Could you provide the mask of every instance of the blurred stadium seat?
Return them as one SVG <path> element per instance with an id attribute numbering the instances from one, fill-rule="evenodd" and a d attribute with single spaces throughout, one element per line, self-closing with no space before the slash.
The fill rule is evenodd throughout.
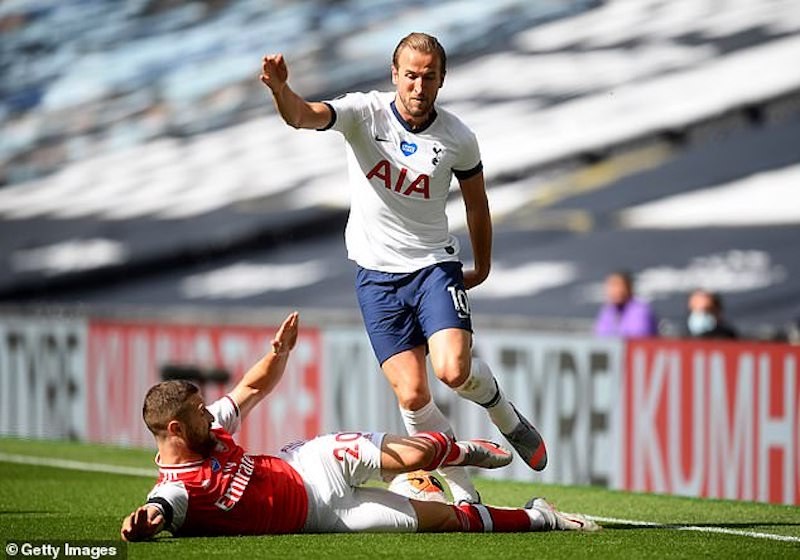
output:
<path id="1" fill-rule="evenodd" d="M 800 202 L 790 186 L 796 182 L 800 74 L 792 71 L 800 57 L 800 6 L 792 0 L 687 0 L 537 1 L 285 2 L 241 1 L 189 2 L 149 0 L 129 1 L 10 1 L 0 4 L 2 107 L 0 111 L 0 250 L 10 257 L 0 265 L 0 298 L 17 303 L 31 297 L 65 303 L 76 297 L 89 302 L 249 304 L 293 300 L 320 306 L 350 306 L 348 271 L 335 231 L 347 206 L 341 141 L 335 136 L 291 131 L 275 118 L 255 77 L 262 53 L 282 50 L 291 59 L 295 88 L 311 97 L 334 95 L 353 88 L 387 87 L 387 59 L 399 36 L 420 26 L 440 36 L 452 59 L 441 101 L 459 113 L 479 133 L 497 223 L 497 265 L 489 284 L 474 292 L 478 312 L 483 299 L 496 312 L 589 319 L 596 304 L 596 285 L 607 271 L 624 265 L 651 279 L 687 275 L 698 259 L 723 263 L 718 288 L 735 293 L 728 308 L 734 321 L 780 324 L 800 313 L 798 285 L 799 271 L 784 242 L 798 236 Z M 641 222 L 649 203 L 709 187 L 739 186 L 755 174 L 766 174 L 773 193 L 756 217 L 747 215 L 730 225 L 699 217 L 691 227 L 673 222 Z M 311 284 L 251 291 L 243 297 L 202 297 L 183 288 L 207 274 L 240 274 L 249 266 L 292 266 L 304 258 L 327 271 L 325 294 Z M 652 294 L 662 316 L 679 320 L 684 282 L 666 290 L 655 282 Z M 304 245 L 267 251 L 286 233 L 307 238 Z M 676 214 L 716 204 L 676 198 Z M 726 279 L 741 274 L 742 261 L 757 278 L 745 284 Z M 132 281 L 109 291 L 103 284 L 115 274 Z M 459 227 L 462 210 L 455 204 L 452 223 Z M 133 284 L 132 271 L 147 277 Z"/>

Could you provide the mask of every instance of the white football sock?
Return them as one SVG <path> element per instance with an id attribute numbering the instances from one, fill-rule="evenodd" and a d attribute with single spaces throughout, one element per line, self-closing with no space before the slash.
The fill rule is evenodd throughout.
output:
<path id="1" fill-rule="evenodd" d="M 479 358 L 473 357 L 471 365 L 471 373 L 465 382 L 454 390 L 462 397 L 478 404 L 486 409 L 492 421 L 502 433 L 507 434 L 519 425 L 520 421 L 518 416 L 500 388 L 487 363 Z"/>
<path id="2" fill-rule="evenodd" d="M 423 431 L 434 431 L 443 432 L 452 436 L 454 432 L 449 422 L 432 399 L 431 401 L 421 408 L 415 411 L 400 408 L 401 415 L 408 434 L 413 435 Z M 447 467 L 439 469 L 450 489 L 455 503 L 462 501 L 479 502 L 479 495 L 472 482 L 465 468 L 461 467 Z"/>

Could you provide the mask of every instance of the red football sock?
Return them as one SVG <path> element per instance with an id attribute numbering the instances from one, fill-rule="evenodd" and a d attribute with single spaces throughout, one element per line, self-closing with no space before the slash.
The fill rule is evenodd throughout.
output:
<path id="1" fill-rule="evenodd" d="M 482 504 L 466 504 L 453 507 L 464 532 L 528 532 L 532 530 L 531 518 L 525 510 L 520 508 L 501 508 L 486 506 Z"/>
<path id="2" fill-rule="evenodd" d="M 414 437 L 421 437 L 433 443 L 435 447 L 435 453 L 433 458 L 428 465 L 421 468 L 428 471 L 433 471 L 442 466 L 446 466 L 459 459 L 462 452 L 456 443 L 454 438 L 442 432 L 420 432 Z"/>

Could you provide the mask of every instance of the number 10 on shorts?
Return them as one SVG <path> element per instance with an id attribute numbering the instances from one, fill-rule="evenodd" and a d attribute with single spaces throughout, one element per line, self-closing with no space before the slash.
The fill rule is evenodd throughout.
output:
<path id="1" fill-rule="evenodd" d="M 468 298 L 465 290 L 455 286 L 449 286 L 447 289 L 450 293 L 455 309 L 460 319 L 468 319 L 470 316 L 470 307 Z"/>

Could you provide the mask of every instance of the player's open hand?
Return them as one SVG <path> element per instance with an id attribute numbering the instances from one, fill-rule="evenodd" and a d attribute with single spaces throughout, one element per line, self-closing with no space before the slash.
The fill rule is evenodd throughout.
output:
<path id="1" fill-rule="evenodd" d="M 288 316 L 283 322 L 275 336 L 272 342 L 272 346 L 274 354 L 288 354 L 294 348 L 297 341 L 299 320 L 299 313 L 295 311 Z"/>
<path id="2" fill-rule="evenodd" d="M 121 536 L 123 540 L 131 542 L 147 539 L 155 535 L 163 528 L 164 520 L 163 515 L 159 509 L 155 507 L 146 505 L 140 507 L 123 520 L 121 531 Z"/>
<path id="3" fill-rule="evenodd" d="M 271 54 L 263 57 L 262 62 L 262 71 L 260 77 L 261 82 L 271 89 L 273 93 L 279 93 L 281 89 L 285 86 L 288 80 L 288 69 L 286 63 L 282 54 Z"/>

